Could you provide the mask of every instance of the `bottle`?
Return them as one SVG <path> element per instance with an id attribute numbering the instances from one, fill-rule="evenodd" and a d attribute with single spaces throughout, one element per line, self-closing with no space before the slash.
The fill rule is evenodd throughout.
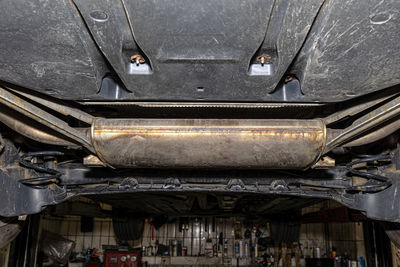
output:
<path id="1" fill-rule="evenodd" d="M 225 240 L 224 242 L 223 251 L 223 255 L 226 259 L 228 256 L 228 240 Z"/>
<path id="2" fill-rule="evenodd" d="M 213 246 L 212 241 L 209 237 L 206 241 L 204 255 L 205 253 L 205 256 L 210 258 L 213 257 Z"/>
<path id="3" fill-rule="evenodd" d="M 309 258 L 309 252 L 308 243 L 304 248 L 304 250 L 303 254 L 305 258 Z"/>
<path id="4" fill-rule="evenodd" d="M 243 242 L 241 239 L 239 242 L 239 257 L 242 258 L 243 258 L 244 254 L 244 251 Z"/>
<path id="5" fill-rule="evenodd" d="M 336 248 L 334 247 L 332 247 L 331 258 L 334 259 L 336 258 Z"/>
<path id="6" fill-rule="evenodd" d="M 177 240 L 173 240 L 172 242 L 173 246 L 173 251 L 172 249 L 173 253 L 173 256 L 178 256 L 178 247 Z"/>
<path id="7" fill-rule="evenodd" d="M 313 254 L 315 258 L 321 258 L 321 254 L 320 249 L 319 247 L 315 247 L 313 251 L 315 252 Z"/>
<path id="8" fill-rule="evenodd" d="M 186 246 L 182 248 L 182 256 L 187 256 L 187 247 Z"/>
<path id="9" fill-rule="evenodd" d="M 142 248 L 142 256 L 147 256 L 146 252 L 146 248 L 144 245 Z"/>
<path id="10" fill-rule="evenodd" d="M 367 266 L 365 264 L 365 260 L 363 256 L 362 256 L 360 257 L 359 258 L 360 266 L 363 267 Z"/>
<path id="11" fill-rule="evenodd" d="M 238 259 L 240 251 L 240 246 L 239 241 L 235 241 L 234 245 L 235 251 L 235 257 L 237 257 Z"/>

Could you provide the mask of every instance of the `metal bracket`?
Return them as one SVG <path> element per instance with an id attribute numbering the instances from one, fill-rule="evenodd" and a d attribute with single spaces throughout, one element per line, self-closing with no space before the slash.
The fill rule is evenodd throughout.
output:
<path id="1" fill-rule="evenodd" d="M 134 189 L 138 187 L 138 181 L 134 178 L 125 178 L 121 183 L 119 187 L 120 189 L 124 189 L 128 190 L 130 189 Z"/>
<path id="2" fill-rule="evenodd" d="M 44 188 L 33 188 L 22 184 L 8 175 L 4 172 L 0 170 L 0 204 L 0 216 L 7 217 L 38 213 L 43 210 L 46 206 L 59 203 L 66 199 L 67 195 L 65 190 L 55 185 L 54 189 Z"/>
<path id="3" fill-rule="evenodd" d="M 393 183 L 391 187 L 379 192 L 371 194 L 362 194 L 352 195 L 348 198 L 344 197 L 341 202 L 350 208 L 360 210 L 364 212 L 367 217 L 372 219 L 388 221 L 395 222 L 400 222 L 400 181 L 393 179 Z"/>
<path id="4" fill-rule="evenodd" d="M 113 184 L 109 184 L 107 179 L 100 179 L 96 177 L 79 177 L 79 181 L 86 179 L 93 183 L 97 178 L 97 183 L 104 183 L 103 185 L 75 188 L 61 187 L 54 185 L 48 188 L 35 188 L 23 185 L 4 172 L 0 171 L 0 216 L 9 217 L 37 213 L 43 210 L 46 206 L 60 203 L 73 196 L 84 195 L 101 195 L 125 193 L 145 193 L 168 192 L 172 194 L 179 192 L 200 192 L 216 194 L 227 194 L 227 196 L 234 191 L 235 193 L 266 194 L 305 197 L 310 198 L 331 199 L 337 201 L 350 208 L 362 211 L 368 218 L 396 222 L 400 222 L 400 187 L 399 172 L 388 173 L 393 182 L 391 187 L 376 193 L 367 193 L 349 194 L 343 189 L 329 187 L 335 184 L 344 186 L 346 181 L 338 180 L 329 180 L 329 178 L 313 179 L 286 178 L 285 180 L 264 176 L 255 176 L 244 179 L 235 178 L 229 179 L 210 176 L 199 181 L 197 176 L 191 177 L 175 175 L 165 180 L 146 176 L 146 173 L 142 173 L 137 176 L 112 177 Z M 301 183 L 313 187 L 318 187 L 319 191 L 311 188 L 289 186 L 297 183 Z M 84 174 L 86 169 L 79 169 L 75 172 L 65 172 L 75 177 L 81 170 Z"/>
<path id="5" fill-rule="evenodd" d="M 271 190 L 276 191 L 287 191 L 289 190 L 287 185 L 285 181 L 283 180 L 274 180 L 271 184 Z"/>
<path id="6" fill-rule="evenodd" d="M 163 189 L 174 189 L 181 188 L 181 184 L 179 180 L 180 179 L 174 178 L 168 178 L 163 186 Z"/>
<path id="7" fill-rule="evenodd" d="M 242 180 L 240 179 L 231 179 L 231 181 L 230 179 L 226 188 L 229 190 L 245 190 L 246 188 Z"/>

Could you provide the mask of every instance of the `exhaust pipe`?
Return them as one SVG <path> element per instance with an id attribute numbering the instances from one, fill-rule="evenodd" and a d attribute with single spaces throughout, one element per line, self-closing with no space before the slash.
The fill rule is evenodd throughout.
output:
<path id="1" fill-rule="evenodd" d="M 63 114 L 68 114 L 79 120 L 91 125 L 91 128 L 79 129 L 70 126 L 66 122 L 31 103 L 0 87 L 0 103 L 20 113 L 53 130 L 57 135 L 48 136 L 33 126 L 14 123 L 14 119 L 8 118 L 4 114 L 0 117 L 4 123 L 30 137 L 40 140 L 44 138 L 54 144 L 70 145 L 69 140 L 81 145 L 97 156 L 108 166 L 118 168 L 240 168 L 263 169 L 307 169 L 316 163 L 321 156 L 336 147 L 356 143 L 357 145 L 367 143 L 378 138 L 382 138 L 397 128 L 400 124 L 388 125 L 385 131 L 379 131 L 370 136 L 365 134 L 379 126 L 400 116 L 400 96 L 396 95 L 382 100 L 376 100 L 335 113 L 323 119 L 303 120 L 270 120 L 266 119 L 254 120 L 232 119 L 116 119 L 96 118 L 77 109 L 62 105 L 46 105 Z M 376 105 L 380 106 L 360 117 L 348 127 L 343 129 L 327 129 L 326 126 L 347 116 L 357 114 Z M 47 100 L 25 94 L 24 97 L 30 98 L 34 102 L 45 104 Z M 63 137 L 68 138 L 64 142 Z"/>
<path id="2" fill-rule="evenodd" d="M 91 138 L 93 147 L 100 159 L 108 165 L 116 168 L 120 167 L 137 168 L 224 168 L 281 169 L 305 169 L 313 165 L 319 158 L 324 149 L 326 137 L 326 131 L 324 123 L 320 120 L 252 120 L 190 119 L 104 119 L 100 118 L 93 121 Z"/>

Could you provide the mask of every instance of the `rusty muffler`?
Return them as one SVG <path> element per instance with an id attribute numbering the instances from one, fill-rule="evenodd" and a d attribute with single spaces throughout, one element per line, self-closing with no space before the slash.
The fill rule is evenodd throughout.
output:
<path id="1" fill-rule="evenodd" d="M 241 168 L 264 169 L 306 169 L 318 161 L 320 157 L 338 146 L 360 146 L 383 138 L 399 129 L 398 116 L 400 116 L 400 96 L 396 94 L 375 99 L 334 113 L 325 118 L 309 120 L 284 120 L 204 119 L 115 119 L 95 117 L 75 107 L 12 89 L 6 89 L 0 86 L 0 108 L 0 121 L 12 129 L 30 138 L 46 143 L 71 147 L 81 146 L 91 153 L 89 163 L 97 166 L 106 164 L 111 167 L 120 168 Z M 85 128 L 74 128 L 62 119 L 31 102 L 35 102 L 52 110 L 57 113 L 70 116 L 89 125 Z M 332 123 L 357 114 L 362 114 L 351 125 L 343 129 L 326 128 Z M 31 119 L 35 122 L 28 123 L 19 117 L 6 111 L 5 107 Z M 365 115 L 360 113 L 375 107 Z M 20 97 L 28 98 L 31 103 Z"/>
<path id="2" fill-rule="evenodd" d="M 109 119 L 97 118 L 92 125 L 92 142 L 95 152 L 103 162 L 112 167 L 139 168 L 241 168 L 274 169 L 305 169 L 316 163 L 324 149 L 326 137 L 325 124 L 320 120 L 248 120 L 226 119 Z"/>

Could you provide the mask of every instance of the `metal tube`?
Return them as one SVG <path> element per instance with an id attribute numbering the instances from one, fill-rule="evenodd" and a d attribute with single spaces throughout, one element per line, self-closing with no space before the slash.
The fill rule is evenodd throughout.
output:
<path id="1" fill-rule="evenodd" d="M 7 88 L 10 90 L 16 93 L 32 100 L 38 103 L 54 110 L 66 116 L 71 116 L 75 118 L 88 124 L 92 123 L 94 119 L 94 117 L 89 114 L 82 111 L 76 108 L 70 107 L 63 104 L 59 102 L 58 103 L 51 101 L 49 101 L 41 97 L 38 97 L 34 95 L 10 88 Z"/>
<path id="2" fill-rule="evenodd" d="M 1 103 L 13 109 L 30 118 L 31 118 L 61 134 L 71 139 L 75 140 L 90 151 L 93 152 L 93 149 L 90 142 L 90 138 L 80 131 L 74 128 L 70 127 L 67 123 L 45 111 L 28 102 L 0 87 L 0 103 Z"/>
<path id="3" fill-rule="evenodd" d="M 35 122 L 30 123 L 26 118 L 22 118 L 22 116 L 15 112 L 11 112 L 7 111 L 5 107 L 0 106 L 0 121 L 13 130 L 33 140 L 38 141 L 42 143 L 55 145 L 66 146 L 80 146 L 68 141 L 64 138 L 45 130 L 41 130 L 41 125 Z"/>
<path id="4" fill-rule="evenodd" d="M 366 114 L 355 121 L 353 123 L 350 127 L 346 128 L 339 134 L 335 136 L 330 140 L 328 140 L 324 153 L 328 152 L 335 147 L 340 146 L 350 141 L 376 127 L 391 119 L 392 119 L 400 114 L 400 97 L 397 97 L 389 102 L 374 110 Z"/>
<path id="5" fill-rule="evenodd" d="M 377 99 L 361 104 L 354 106 L 351 107 L 344 110 L 339 111 L 323 119 L 324 123 L 327 125 L 338 121 L 346 117 L 354 116 L 355 115 L 372 107 L 383 103 L 387 100 L 394 96 L 392 95 Z"/>
<path id="6" fill-rule="evenodd" d="M 216 168 L 305 169 L 314 164 L 319 158 L 324 148 L 325 140 L 325 126 L 321 120 L 262 120 L 176 119 L 106 119 L 98 118 L 92 126 L 92 142 L 97 154 L 103 162 L 113 167 L 155 168 Z"/>
<path id="7" fill-rule="evenodd" d="M 400 120 L 396 120 L 368 134 L 343 145 L 345 147 L 351 147 L 365 145 L 377 141 L 386 137 L 398 130 L 400 129 Z"/>

